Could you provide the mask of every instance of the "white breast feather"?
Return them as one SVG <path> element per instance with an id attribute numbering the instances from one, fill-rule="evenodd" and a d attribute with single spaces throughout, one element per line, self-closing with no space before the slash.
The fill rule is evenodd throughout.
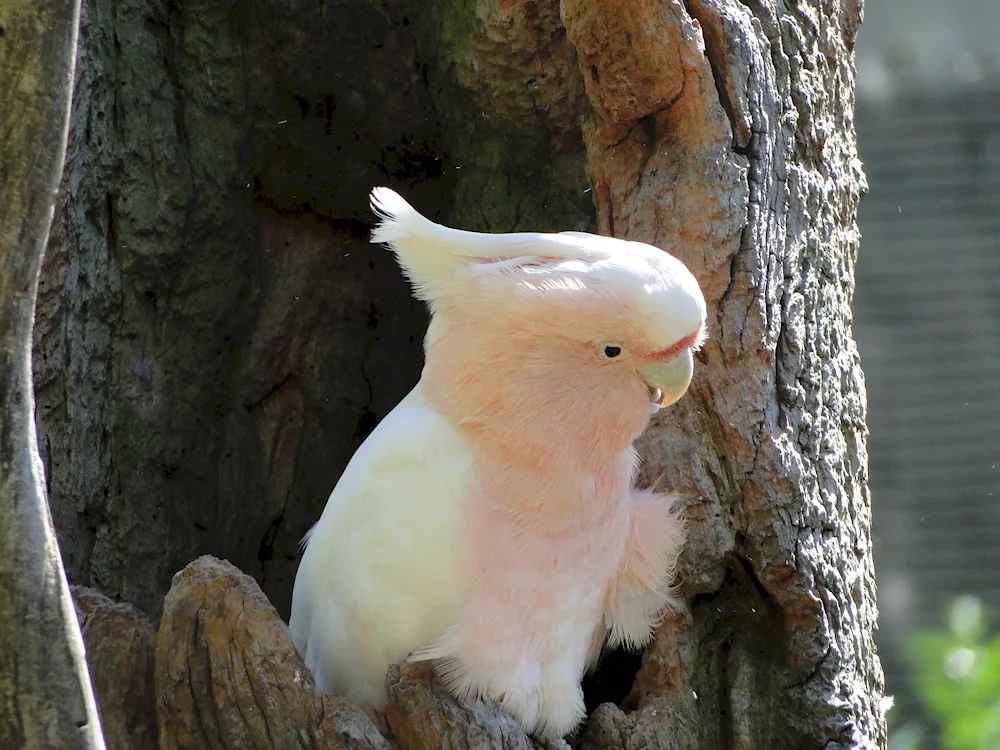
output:
<path id="1" fill-rule="evenodd" d="M 458 618 L 461 565 L 455 563 L 461 544 L 462 504 L 472 459 L 467 443 L 425 399 L 419 384 L 378 426 L 353 457 L 334 490 L 319 521 L 311 530 L 294 587 L 290 627 L 295 644 L 322 691 L 342 694 L 375 706 L 385 706 L 384 680 L 387 667 L 437 637 Z"/>

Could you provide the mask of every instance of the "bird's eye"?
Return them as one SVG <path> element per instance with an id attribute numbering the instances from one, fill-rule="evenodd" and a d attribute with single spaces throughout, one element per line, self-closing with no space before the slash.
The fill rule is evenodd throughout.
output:
<path id="1" fill-rule="evenodd" d="M 603 349 L 604 355 L 609 358 L 614 358 L 619 356 L 622 351 L 621 347 L 614 345 L 605 345 Z"/>

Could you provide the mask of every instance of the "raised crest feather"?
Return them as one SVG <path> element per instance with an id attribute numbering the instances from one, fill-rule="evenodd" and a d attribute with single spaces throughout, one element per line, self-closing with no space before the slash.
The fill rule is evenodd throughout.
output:
<path id="1" fill-rule="evenodd" d="M 382 220 L 372 233 L 371 242 L 388 244 L 398 253 L 420 252 L 454 256 L 458 258 L 481 262 L 525 256 L 542 256 L 555 259 L 596 260 L 622 248 L 613 246 L 638 244 L 617 239 L 579 232 L 547 233 L 526 232 L 510 233 L 486 233 L 455 229 L 438 224 L 424 217 L 396 192 L 386 187 L 375 187 L 370 194 L 371 208 Z"/>
<path id="2" fill-rule="evenodd" d="M 381 220 L 371 234 L 371 242 L 386 244 L 392 249 L 419 296 L 427 301 L 435 299 L 455 282 L 455 272 L 476 265 L 503 261 L 531 263 L 547 260 L 572 260 L 592 262 L 637 252 L 660 251 L 637 243 L 580 232 L 546 233 L 526 232 L 493 234 L 456 229 L 438 224 L 424 217 L 396 192 L 386 187 L 376 187 L 371 191 L 370 202 L 372 210 Z"/>

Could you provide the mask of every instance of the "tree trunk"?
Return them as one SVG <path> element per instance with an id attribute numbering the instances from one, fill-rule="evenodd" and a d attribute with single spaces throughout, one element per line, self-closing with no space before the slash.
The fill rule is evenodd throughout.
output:
<path id="1" fill-rule="evenodd" d="M 884 746 L 881 671 L 871 638 L 876 616 L 869 525 L 864 386 L 849 323 L 858 235 L 854 216 L 864 181 L 855 149 L 853 47 L 861 0 L 741 3 L 737 0 L 427 0 L 257 1 L 85 0 L 73 123 L 58 216 L 43 275 L 35 346 L 38 411 L 53 509 L 71 579 L 159 615 L 172 574 L 201 553 L 225 557 L 256 578 L 281 615 L 288 612 L 299 538 L 315 520 L 353 451 L 417 379 L 426 318 L 385 251 L 368 245 L 367 191 L 378 183 L 396 187 L 428 216 L 473 230 L 589 230 L 654 243 L 680 256 L 698 276 L 710 304 L 710 337 L 688 397 L 658 417 L 642 440 L 644 477 L 687 496 L 690 534 L 678 581 L 691 610 L 666 621 L 641 660 L 614 654 L 588 684 L 588 706 L 597 706 L 581 739 L 587 747 L 748 748 Z M 397 705 L 390 718 L 420 716 Z M 406 738 L 431 736 L 407 725 Z"/>
<path id="2" fill-rule="evenodd" d="M 0 561 L 0 729 L 0 748 L 61 748 L 87 750 L 104 747 L 79 630 L 48 507 L 37 445 L 31 375 L 31 340 L 38 280 L 65 153 L 80 3 L 32 0 L 7 2 L 0 9 L 0 161 Z"/>

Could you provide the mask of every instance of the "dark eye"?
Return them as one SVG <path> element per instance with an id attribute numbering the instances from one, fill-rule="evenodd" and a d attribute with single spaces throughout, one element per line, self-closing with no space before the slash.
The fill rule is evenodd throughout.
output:
<path id="1" fill-rule="evenodd" d="M 613 358 L 618 357 L 621 353 L 621 347 L 613 345 L 606 345 L 603 350 L 605 356 L 609 358 Z"/>

